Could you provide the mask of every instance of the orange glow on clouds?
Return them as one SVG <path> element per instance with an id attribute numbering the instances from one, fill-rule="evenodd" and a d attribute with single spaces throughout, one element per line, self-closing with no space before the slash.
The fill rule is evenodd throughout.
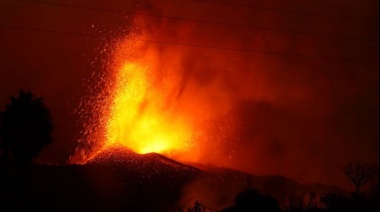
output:
<path id="1" fill-rule="evenodd" d="M 200 127 L 202 120 L 201 116 L 196 112 L 200 108 L 191 106 L 198 101 L 190 98 L 184 102 L 180 94 L 183 77 L 180 73 L 178 63 L 182 63 L 180 58 L 172 57 L 171 65 L 164 66 L 160 65 L 161 53 L 156 46 L 149 46 L 149 43 L 141 41 L 144 35 L 129 35 L 115 42 L 111 57 L 111 62 L 106 77 L 108 93 L 104 101 L 100 123 L 104 125 L 102 132 L 93 137 L 102 143 L 90 157 L 95 156 L 97 152 L 115 145 L 122 145 L 135 152 L 141 154 L 156 152 L 178 160 L 194 160 L 198 157 L 196 138 L 198 131 L 195 126 Z"/>
<path id="2" fill-rule="evenodd" d="M 215 51 L 203 51 L 193 55 L 193 49 L 181 46 L 170 46 L 148 41 L 153 40 L 158 36 L 145 28 L 148 28 L 142 20 L 136 33 L 132 32 L 127 35 L 121 35 L 107 41 L 107 55 L 103 55 L 101 73 L 95 73 L 92 80 L 89 84 L 89 93 L 88 98 L 82 101 L 82 108 L 79 112 L 83 119 L 83 130 L 76 153 L 69 158 L 72 163 L 84 163 L 105 149 L 117 145 L 122 145 L 137 153 L 143 154 L 153 152 L 159 153 L 178 161 L 197 162 L 207 159 L 217 161 L 225 156 L 222 151 L 218 151 L 227 130 L 218 128 L 216 134 L 212 122 L 228 112 L 231 106 L 231 91 L 230 86 L 226 86 L 226 79 L 232 78 L 221 71 L 224 65 Z M 213 155 L 209 154 L 211 148 Z M 212 68 L 207 64 L 213 64 Z"/>

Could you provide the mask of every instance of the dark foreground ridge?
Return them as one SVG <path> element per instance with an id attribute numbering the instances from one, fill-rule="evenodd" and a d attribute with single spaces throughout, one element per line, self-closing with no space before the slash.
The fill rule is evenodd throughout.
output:
<path id="1" fill-rule="evenodd" d="M 0 207 L 1 211 L 16 210 L 27 207 L 29 210 L 56 211 L 177 211 L 182 206 L 186 207 L 194 201 L 198 200 L 211 207 L 220 209 L 231 204 L 237 193 L 249 188 L 257 188 L 264 193 L 272 195 L 280 203 L 284 202 L 287 194 L 293 189 L 305 193 L 317 188 L 324 191 L 337 188 L 322 186 L 303 185 L 282 176 L 255 176 L 234 170 L 220 168 L 200 169 L 174 161 L 159 154 L 151 153 L 142 155 L 134 153 L 123 148 L 117 147 L 103 152 L 99 154 L 84 165 L 64 165 L 60 166 L 42 165 L 33 165 L 22 173 L 15 167 L 8 165 L 1 167 L 1 175 Z"/>

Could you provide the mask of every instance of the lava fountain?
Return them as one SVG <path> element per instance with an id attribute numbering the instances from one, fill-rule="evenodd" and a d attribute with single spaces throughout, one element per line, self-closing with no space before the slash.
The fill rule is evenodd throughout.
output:
<path id="1" fill-rule="evenodd" d="M 107 62 L 107 73 L 99 76 L 95 76 L 95 80 L 102 81 L 94 85 L 90 93 L 97 93 L 89 99 L 84 100 L 85 110 L 89 110 L 90 115 L 83 125 L 84 130 L 82 139 L 77 150 L 77 154 L 71 157 L 71 162 L 78 163 L 83 163 L 95 156 L 100 152 L 114 146 L 124 146 L 128 149 L 141 154 L 156 152 L 172 158 L 188 160 L 198 155 L 194 150 L 197 146 L 194 141 L 197 135 L 196 125 L 200 126 L 193 109 L 188 105 L 184 105 L 182 99 L 183 85 L 183 76 L 179 75 L 175 63 L 182 62 L 172 57 L 172 66 L 163 66 L 160 62 L 160 53 L 158 49 L 149 45 L 149 41 L 145 43 L 143 35 L 129 35 L 114 42 L 111 52 L 108 56 L 112 62 Z M 191 154 L 184 154 L 191 151 Z"/>
<path id="2" fill-rule="evenodd" d="M 154 42 L 154 40 L 163 40 L 170 36 L 159 34 L 167 32 L 165 22 L 160 25 L 144 20 L 137 20 L 136 29 L 132 28 L 127 34 L 115 36 L 115 39 L 106 39 L 106 45 L 102 49 L 100 65 L 87 85 L 90 90 L 87 98 L 83 99 L 79 112 L 83 130 L 76 153 L 69 160 L 74 163 L 84 163 L 101 151 L 116 145 L 125 147 L 139 154 L 155 152 L 179 161 L 196 162 L 207 159 L 217 161 L 225 155 L 220 147 L 223 143 L 228 130 L 216 125 L 217 120 L 230 110 L 232 100 L 236 96 L 230 79 L 234 77 L 232 72 L 223 71 L 227 66 L 221 58 L 229 55 L 221 56 L 219 51 L 212 49 L 196 49 L 181 45 L 169 45 L 164 42 Z M 180 25 L 178 31 L 183 32 L 189 31 L 189 25 Z"/>
<path id="3" fill-rule="evenodd" d="M 179 153 L 188 150 L 192 145 L 191 141 L 193 130 L 189 121 L 183 113 L 178 108 L 173 96 L 178 81 L 173 77 L 165 76 L 165 78 L 159 76 L 159 70 L 157 63 L 158 52 L 152 51 L 146 51 L 142 58 L 128 59 L 132 57 L 129 52 L 132 45 L 135 50 L 143 48 L 144 43 L 135 39 L 131 39 L 121 43 L 115 54 L 115 77 L 114 92 L 110 108 L 110 112 L 106 126 L 106 146 L 117 144 L 123 145 L 137 153 L 144 153 L 155 152 L 167 155 Z"/>

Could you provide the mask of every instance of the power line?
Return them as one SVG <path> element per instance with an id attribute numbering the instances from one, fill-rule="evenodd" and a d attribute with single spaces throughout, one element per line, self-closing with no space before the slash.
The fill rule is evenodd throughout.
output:
<path id="1" fill-rule="evenodd" d="M 211 0 L 191 0 L 194 1 L 207 3 L 214 4 L 227 5 L 231 6 L 246 7 L 260 9 L 265 10 L 269 10 L 285 12 L 291 13 L 302 14 L 310 15 L 323 16 L 337 18 L 346 19 L 350 19 L 362 21 L 378 22 L 378 20 L 365 18 L 348 16 L 343 16 L 327 14 L 311 12 L 309 11 L 305 11 L 293 10 L 281 8 L 268 7 L 258 6 L 246 4 L 237 3 L 223 2 Z M 114 12 L 123 13 L 123 11 L 108 9 L 90 7 L 78 6 L 73 6 L 77 8 L 87 9 L 91 9 L 103 11 L 108 12 Z M 40 3 L 54 5 L 55 5 L 59 6 L 63 4 L 45 2 L 30 0 L 14 0 L 16 1 L 20 1 L 34 3 Z M 73 5 L 68 5 L 71 6 Z"/>
<path id="2" fill-rule="evenodd" d="M 329 60 L 353 63 L 376 64 L 378 64 L 378 61 L 366 61 L 354 60 L 343 58 L 339 58 L 320 56 L 311 55 L 297 54 L 289 53 L 285 53 L 266 51 L 253 50 L 249 49 L 238 48 L 220 47 L 222 46 L 203 45 L 197 44 L 183 43 L 164 41 L 153 40 L 143 39 L 131 39 L 133 40 L 168 45 L 184 46 L 200 48 L 215 49 L 219 50 L 234 51 L 246 52 L 251 53 L 262 54 L 282 56 L 301 57 L 313 59 Z M 37 28 L 23 27 L 8 25 L 0 25 L 0 28 L 5 28 L 17 30 L 22 30 L 54 33 L 72 35 L 80 36 L 93 37 L 102 37 L 102 36 L 94 34 L 78 33 L 53 30 Z"/>
<path id="3" fill-rule="evenodd" d="M 60 34 L 73 35 L 77 36 L 94 37 L 101 37 L 101 36 L 94 34 L 81 33 L 73 32 L 60 31 L 47 29 L 36 28 L 26 27 L 22 27 L 10 25 L 1 25 L 0 23 L 0 28 L 5 28 L 17 30 L 24 30 L 33 31 L 44 32 Z"/>
<path id="4" fill-rule="evenodd" d="M 166 16 L 153 15 L 149 14 L 133 13 L 129 13 L 131 14 L 143 16 L 155 17 L 158 18 L 173 19 L 185 21 L 196 22 L 210 24 L 223 25 L 236 27 L 249 28 L 261 30 L 274 31 L 282 32 L 293 33 L 305 34 L 315 36 L 320 36 L 336 38 L 343 39 L 349 39 L 367 41 L 377 41 L 373 39 L 369 39 L 358 37 L 352 37 L 339 35 L 329 34 L 324 33 L 312 32 L 293 30 L 289 30 L 276 28 L 262 27 L 254 26 L 250 25 L 240 24 L 221 22 L 212 21 L 196 19 L 184 18 L 180 17 Z"/>
<path id="5" fill-rule="evenodd" d="M 224 5 L 242 7 L 246 7 L 259 9 L 268 10 L 278 11 L 292 13 L 302 14 L 319 16 L 323 16 L 336 18 L 347 19 L 351 19 L 361 21 L 369 21 L 373 22 L 378 23 L 379 21 L 375 19 L 362 18 L 358 17 L 346 16 L 341 16 L 328 14 L 318 13 L 308 11 L 308 12 L 303 11 L 286 9 L 282 8 L 276 8 L 270 7 L 256 6 L 254 5 L 237 3 L 223 2 L 211 0 L 192 0 L 194 1 L 203 2 L 207 3 Z"/>
<path id="6" fill-rule="evenodd" d="M 64 4 L 55 3 L 47 2 L 38 1 L 28 0 L 15 0 L 13 1 L 24 2 L 36 4 L 41 4 L 54 6 L 63 7 L 68 7 L 80 9 L 93 10 L 105 12 L 121 13 L 125 13 L 125 12 L 120 10 L 116 10 L 100 8 L 91 7 L 83 6 L 72 5 Z"/>
<path id="7" fill-rule="evenodd" d="M 192 44 L 163 41 L 145 40 L 140 40 L 143 41 L 164 44 L 186 46 L 204 48 L 215 49 L 224 50 L 237 51 L 262 54 L 285 56 L 292 56 L 297 57 L 312 58 L 326 60 L 344 61 L 345 62 L 359 63 L 378 64 L 378 62 L 370 61 L 364 61 L 354 60 L 343 58 L 338 58 L 321 56 L 309 55 L 298 54 L 288 53 L 273 52 L 269 51 L 263 51 L 247 49 L 237 48 L 232 48 L 216 46 L 206 45 Z"/>
<path id="8" fill-rule="evenodd" d="M 345 39 L 360 40 L 370 42 L 376 41 L 377 40 L 358 37 L 354 37 L 332 34 L 321 33 L 315 32 L 311 32 L 295 30 L 289 30 L 276 28 L 264 27 L 255 26 L 243 24 L 239 24 L 222 22 L 212 21 L 197 19 L 179 17 L 171 16 L 167 16 L 147 14 L 132 12 L 128 12 L 119 10 L 115 10 L 99 8 L 73 5 L 53 3 L 37 1 L 29 0 L 15 0 L 15 1 L 32 3 L 35 4 L 40 4 L 54 6 L 59 7 L 63 7 L 81 9 L 98 11 L 105 12 L 111 12 L 121 14 L 128 14 L 142 16 L 158 18 L 170 19 L 182 21 L 195 22 L 207 24 L 222 25 L 236 27 L 246 28 L 250 28 L 259 30 L 274 31 L 289 33 L 296 33 L 309 35 L 314 36 L 319 36 L 335 38 L 341 39 Z M 205 1 L 208 2 L 210 1 Z"/>

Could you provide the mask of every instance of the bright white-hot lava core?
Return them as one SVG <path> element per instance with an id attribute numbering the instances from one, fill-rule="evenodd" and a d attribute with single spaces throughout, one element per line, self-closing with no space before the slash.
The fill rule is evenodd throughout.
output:
<path id="1" fill-rule="evenodd" d="M 231 101 L 230 87 L 226 80 L 230 76 L 213 70 L 221 70 L 224 66 L 214 50 L 202 50 L 194 54 L 193 49 L 186 46 L 176 45 L 166 45 L 162 42 L 150 42 L 158 37 L 148 30 L 138 30 L 125 35 L 119 36 L 115 39 L 107 40 L 106 55 L 102 55 L 101 67 L 95 71 L 93 77 L 88 84 L 89 90 L 88 98 L 83 99 L 79 113 L 83 122 L 83 131 L 76 153 L 71 158 L 72 163 L 84 163 L 103 150 L 115 146 L 123 146 L 137 153 L 143 154 L 153 152 L 159 153 L 176 160 L 193 162 L 197 162 L 201 157 L 211 158 L 217 160 L 218 156 L 210 157 L 210 148 L 215 153 L 223 139 L 217 135 L 225 135 L 227 130 L 220 128 L 221 134 L 210 131 L 210 122 L 220 117 L 229 110 Z M 149 28 L 142 24 L 141 29 Z"/>
<path id="2" fill-rule="evenodd" d="M 128 36 L 115 42 L 109 56 L 111 61 L 106 67 L 107 73 L 97 76 L 95 80 L 104 80 L 98 83 L 103 86 L 98 86 L 92 98 L 84 103 L 89 105 L 91 115 L 85 124 L 84 138 L 78 151 L 83 159 L 72 158 L 73 162 L 84 162 L 103 150 L 115 146 L 123 146 L 139 154 L 155 152 L 177 159 L 195 158 L 198 154 L 194 151 L 190 154 L 186 154 L 196 147 L 194 140 L 197 131 L 195 125 L 199 126 L 199 115 L 196 107 L 183 101 L 183 94 L 190 92 L 183 89 L 183 75 L 179 73 L 176 64 L 181 63 L 181 58 L 171 57 L 170 65 L 163 65 L 159 62 L 162 58 L 156 46 L 150 46 L 148 42 L 141 41 L 142 36 Z M 185 101 L 198 101 L 194 99 Z"/>
<path id="3" fill-rule="evenodd" d="M 130 61 L 126 60 L 116 67 L 116 78 L 114 94 L 110 112 L 106 127 L 106 145 L 121 144 L 138 153 L 146 153 L 153 152 L 169 154 L 175 152 L 184 151 L 189 148 L 192 131 L 191 127 L 184 116 L 179 112 L 170 96 L 170 92 L 175 85 L 171 84 L 176 79 L 164 79 L 167 81 L 162 81 L 162 79 L 155 79 L 155 75 L 154 53 L 150 53 L 153 55 L 147 55 L 146 61 Z"/>

